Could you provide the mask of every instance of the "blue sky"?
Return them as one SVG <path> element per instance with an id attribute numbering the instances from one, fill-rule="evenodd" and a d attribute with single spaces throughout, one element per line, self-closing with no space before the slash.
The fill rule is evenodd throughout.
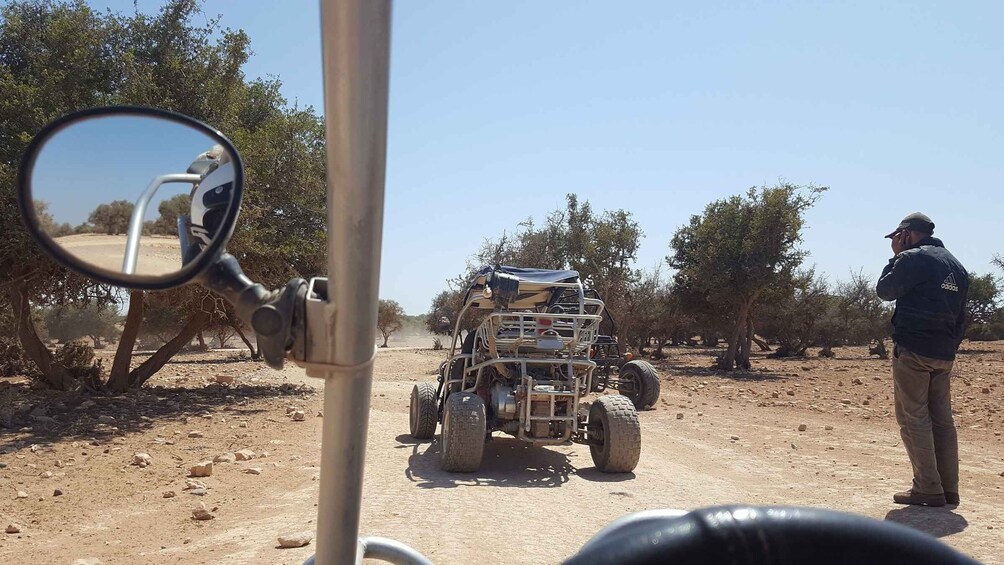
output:
<path id="1" fill-rule="evenodd" d="M 155 177 L 165 174 L 185 173 L 196 156 L 212 147 L 216 141 L 202 132 L 179 124 L 154 118 L 108 116 L 79 122 L 63 129 L 52 137 L 43 147 L 35 164 L 32 185 L 32 198 L 50 203 L 48 209 L 57 223 L 70 223 L 73 227 L 86 222 L 90 213 L 99 205 L 120 199 L 135 203 Z M 158 206 L 161 201 L 191 191 L 192 185 L 183 183 L 172 183 L 161 186 L 148 208 L 144 219 L 153 221 L 159 217 Z"/>
<path id="2" fill-rule="evenodd" d="M 398 300 L 410 314 L 425 312 L 433 296 L 487 237 L 496 237 L 529 215 L 540 219 L 574 191 L 598 209 L 624 208 L 632 212 L 645 233 L 637 266 L 662 266 L 673 231 L 712 200 L 783 179 L 832 187 L 809 215 L 804 245 L 815 265 L 832 279 L 845 279 L 851 269 L 876 275 L 891 254 L 884 236 L 904 215 L 919 210 L 931 215 L 947 245 L 971 271 L 988 272 L 993 254 L 1001 251 L 999 196 L 1004 184 L 1004 35 L 1004 2 L 664 2 L 535 1 L 465 2 L 398 0 L 394 11 L 386 210 L 381 296 Z M 278 75 L 290 100 L 323 107 L 317 2 L 208 0 L 203 7 L 208 16 L 223 15 L 222 25 L 248 31 L 255 55 L 245 68 L 248 77 Z M 92 2 L 94 6 L 130 11 L 133 1 Z M 138 0 L 141 11 L 156 11 L 160 1 Z"/>

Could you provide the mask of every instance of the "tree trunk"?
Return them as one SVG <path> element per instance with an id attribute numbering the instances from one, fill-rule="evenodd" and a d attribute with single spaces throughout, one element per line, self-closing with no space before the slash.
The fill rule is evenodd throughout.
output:
<path id="1" fill-rule="evenodd" d="M 252 359 L 256 360 L 260 358 L 260 354 L 259 353 L 237 324 L 231 324 L 231 327 L 235 330 L 249 350 Z"/>
<path id="2" fill-rule="evenodd" d="M 388 342 L 390 334 L 388 333 L 382 333 L 382 335 L 384 339 L 383 344 L 380 346 L 383 348 L 387 348 L 388 346 Z"/>
<path id="3" fill-rule="evenodd" d="M 130 292 L 130 302 L 123 331 L 118 344 L 107 386 L 111 390 L 118 392 L 125 392 L 129 386 L 129 374 L 134 348 L 143 317 L 145 295 L 143 291 L 134 290 Z"/>
<path id="4" fill-rule="evenodd" d="M 753 342 L 756 343 L 760 350 L 761 351 L 772 351 L 771 347 L 763 340 L 754 335 L 752 337 Z"/>
<path id="5" fill-rule="evenodd" d="M 210 313 L 200 311 L 193 315 L 186 324 L 180 333 L 160 348 L 149 358 L 132 371 L 129 376 L 129 388 L 139 388 L 159 370 L 203 329 L 212 317 Z"/>
<path id="6" fill-rule="evenodd" d="M 204 332 L 200 330 L 197 335 L 199 346 L 200 351 L 206 350 L 207 349 L 204 336 Z M 222 344 L 221 347 L 222 349 Z"/>
<path id="7" fill-rule="evenodd" d="M 869 347 L 869 355 L 878 355 L 882 359 L 888 359 L 888 352 L 886 346 L 885 348 L 884 339 L 877 339 L 877 344 L 873 347 Z"/>
<path id="8" fill-rule="evenodd" d="M 24 282 L 10 286 L 8 290 L 8 295 L 13 311 L 17 335 L 25 356 L 33 362 L 41 372 L 45 383 L 51 387 L 60 390 L 69 390 L 72 386 L 73 380 L 64 367 L 55 362 L 51 353 L 39 337 L 31 316 L 31 309 L 26 286 Z"/>
<path id="9" fill-rule="evenodd" d="M 751 364 L 750 360 L 754 330 L 752 317 L 748 317 L 741 358 L 741 367 L 745 370 L 749 371 L 751 368 Z"/>
<path id="10" fill-rule="evenodd" d="M 747 321 L 750 309 L 750 302 L 743 302 L 738 309 L 731 336 L 728 342 L 728 347 L 724 355 L 718 359 L 718 368 L 729 371 L 736 369 L 736 362 L 739 355 L 742 344 L 746 342 L 746 337 Z"/>

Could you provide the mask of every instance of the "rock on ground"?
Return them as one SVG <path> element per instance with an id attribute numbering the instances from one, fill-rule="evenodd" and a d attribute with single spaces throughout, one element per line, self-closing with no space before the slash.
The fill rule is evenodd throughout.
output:
<path id="1" fill-rule="evenodd" d="M 190 468 L 190 477 L 208 477 L 212 475 L 213 467 L 213 461 L 204 461 Z"/>
<path id="2" fill-rule="evenodd" d="M 235 456 L 237 461 L 247 461 L 252 459 L 255 457 L 255 453 L 249 449 L 243 449 L 235 452 Z"/>
<path id="3" fill-rule="evenodd" d="M 205 504 L 200 502 L 193 510 L 193 518 L 196 520 L 210 520 L 214 518 L 210 511 L 206 508 Z"/>
<path id="4" fill-rule="evenodd" d="M 227 452 L 229 453 L 224 453 L 216 456 L 213 460 L 214 463 L 231 463 L 237 460 L 236 454 Z"/>
<path id="5" fill-rule="evenodd" d="M 152 457 L 146 453 L 141 452 L 135 454 L 133 458 L 132 464 L 143 468 L 152 464 Z"/>
<path id="6" fill-rule="evenodd" d="M 9 524 L 6 528 L 6 533 L 9 534 L 14 534 L 21 533 L 21 527 L 17 524 L 11 523 L 13 524 Z"/>
<path id="7" fill-rule="evenodd" d="M 294 548 L 306 546 L 313 540 L 313 533 L 306 531 L 302 532 L 280 535 L 277 540 L 281 548 Z"/>

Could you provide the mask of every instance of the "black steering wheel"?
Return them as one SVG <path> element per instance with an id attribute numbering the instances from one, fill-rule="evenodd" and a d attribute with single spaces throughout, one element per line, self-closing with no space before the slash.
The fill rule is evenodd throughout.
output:
<path id="1" fill-rule="evenodd" d="M 956 551 L 933 537 L 902 525 L 845 513 L 813 508 L 786 507 L 721 506 L 696 510 L 682 515 L 643 513 L 617 521 L 588 542 L 577 555 L 565 561 L 565 565 L 623 564 L 628 565 L 668 564 L 693 565 L 793 565 L 880 564 L 884 565 L 955 564 L 980 565 L 976 561 Z"/>

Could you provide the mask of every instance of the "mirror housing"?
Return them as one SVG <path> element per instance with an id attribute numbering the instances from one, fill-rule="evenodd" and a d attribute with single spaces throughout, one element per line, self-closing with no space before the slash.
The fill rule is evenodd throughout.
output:
<path id="1" fill-rule="evenodd" d="M 113 106 L 87 109 L 66 115 L 45 126 L 33 139 L 23 155 L 17 179 L 17 200 L 25 226 L 39 246 L 58 263 L 76 272 L 100 282 L 137 290 L 160 290 L 173 288 L 189 283 L 204 273 L 221 258 L 235 227 L 243 194 L 243 165 L 238 152 L 229 139 L 216 129 L 190 117 L 160 109 L 131 106 Z M 38 174 L 39 157 L 53 138 L 72 127 L 109 118 L 133 118 L 164 122 L 165 126 L 190 130 L 203 136 L 220 149 L 226 157 L 228 187 L 226 207 L 213 234 L 205 233 L 201 251 L 183 260 L 179 257 L 180 268 L 164 275 L 135 274 L 140 235 L 147 205 L 160 185 L 171 182 L 197 184 L 210 170 L 210 152 L 202 153 L 186 171 L 165 171 L 154 178 L 144 192 L 137 191 L 138 200 L 130 220 L 129 236 L 124 253 L 123 268 L 118 272 L 97 265 L 71 253 L 44 230 L 36 207 L 33 183 Z M 180 240 L 187 243 L 185 230 L 179 230 Z M 115 174 L 114 166 L 109 166 L 110 173 Z"/>

